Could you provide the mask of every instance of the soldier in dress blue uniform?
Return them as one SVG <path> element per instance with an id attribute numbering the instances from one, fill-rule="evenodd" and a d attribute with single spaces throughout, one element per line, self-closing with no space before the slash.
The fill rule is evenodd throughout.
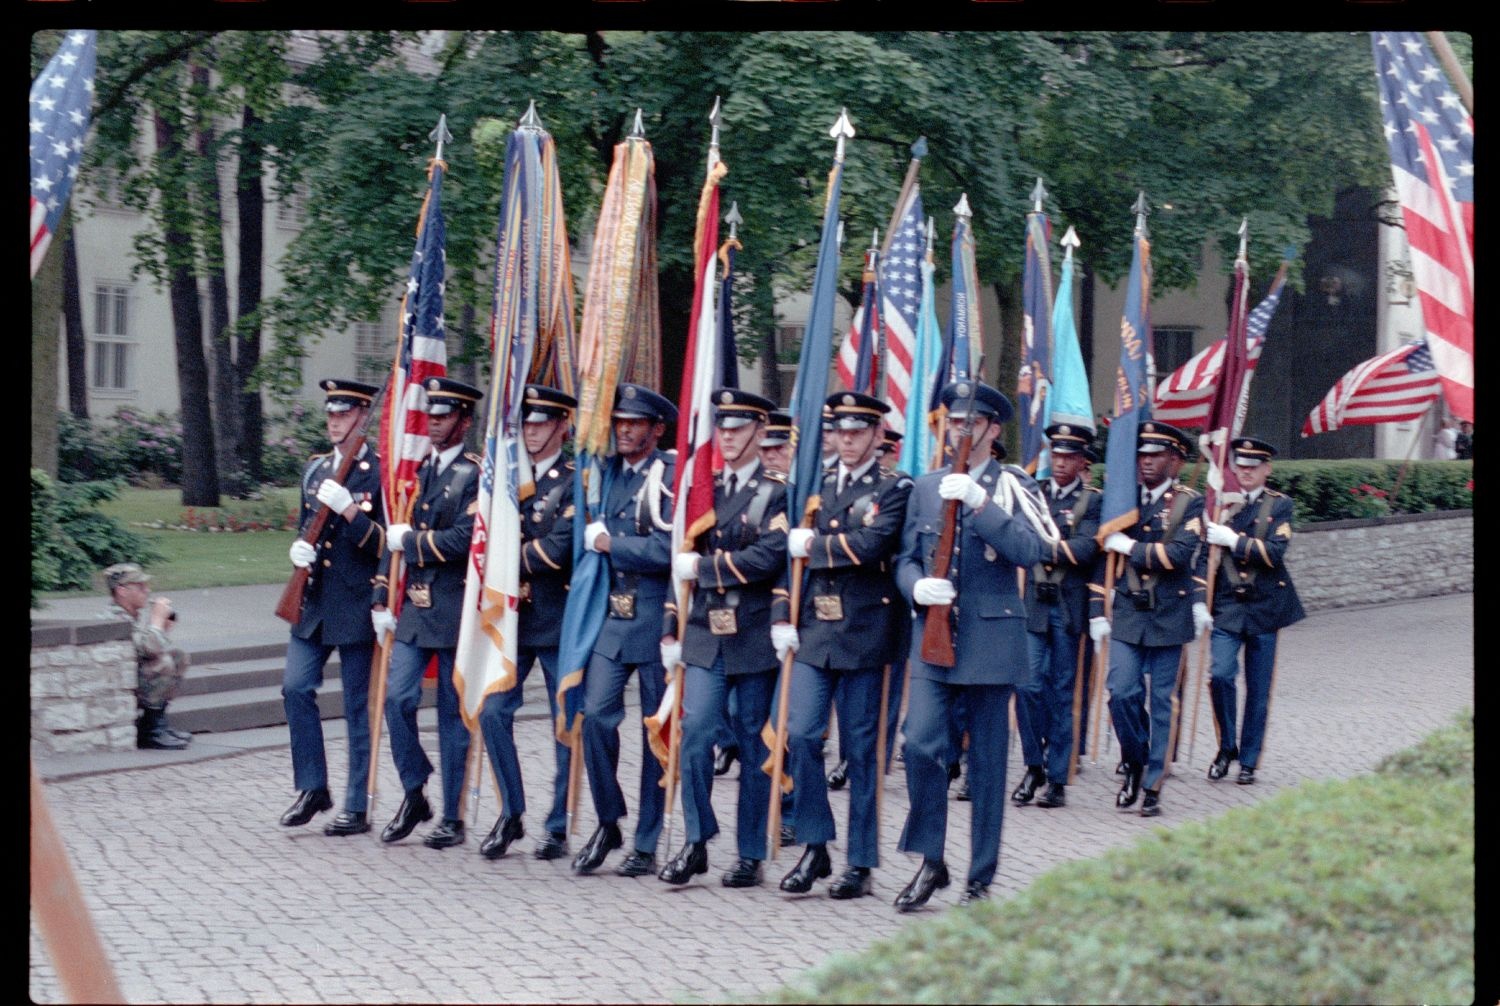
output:
<path id="1" fill-rule="evenodd" d="M 893 565 L 912 480 L 878 466 L 882 418 L 891 407 L 873 396 L 842 391 L 827 399 L 836 425 L 837 463 L 824 473 L 813 528 L 794 528 L 788 535 L 789 554 L 808 561 L 795 642 L 797 657 L 790 679 L 788 747 L 794 799 L 794 833 L 807 846 L 798 864 L 780 881 L 783 892 L 807 893 L 816 881 L 833 873 L 827 843 L 837 836 L 820 751 L 831 702 L 837 706 L 841 759 L 847 763 L 851 788 L 846 869 L 830 887 L 830 896 L 844 900 L 872 893 L 871 870 L 878 865 L 876 793 L 879 784 L 876 749 L 884 668 L 894 658 L 907 612 L 894 580 Z"/>
<path id="2" fill-rule="evenodd" d="M 1172 724 L 1172 698 L 1177 686 L 1182 646 L 1213 626 L 1205 601 L 1205 549 L 1201 549 L 1203 498 L 1193 490 L 1175 483 L 1170 474 L 1192 451 L 1189 436 L 1169 424 L 1153 420 L 1140 424 L 1137 441 L 1137 469 L 1140 492 L 1138 521 L 1129 530 L 1112 532 L 1103 541 L 1103 550 L 1126 556 L 1124 574 L 1117 577 L 1112 607 L 1113 625 L 1103 617 L 1105 562 L 1100 562 L 1090 589 L 1090 634 L 1097 647 L 1106 635 L 1112 636 L 1107 681 L 1111 719 L 1121 746 L 1125 780 L 1116 798 L 1117 808 L 1133 807 L 1144 783 L 1141 816 L 1160 815 L 1160 792 Z M 1150 677 L 1150 708 L 1148 717 L 1145 680 Z"/>
<path id="3" fill-rule="evenodd" d="M 339 649 L 341 683 L 349 749 L 349 765 L 343 809 L 323 831 L 337 837 L 367 832 L 367 790 L 371 748 L 367 695 L 375 637 L 368 614 L 370 590 L 385 543 L 379 460 L 368 443 L 363 444 L 343 486 L 332 478 L 344 460 L 344 448 L 363 432 L 377 387 L 353 380 L 327 379 L 319 382 L 324 391 L 327 428 L 333 451 L 312 457 L 301 478 L 301 531 L 305 531 L 322 505 L 332 510 L 318 543 L 305 542 L 300 535 L 289 550 L 292 564 L 309 570 L 299 622 L 291 628 L 282 687 L 298 799 L 281 818 L 282 826 L 306 825 L 315 814 L 333 808 L 316 689 L 322 683 L 324 667 L 335 646 Z"/>
<path id="4" fill-rule="evenodd" d="M 896 645 L 891 662 L 891 673 L 887 703 L 887 723 L 884 762 L 888 772 L 894 756 L 907 671 L 907 657 L 910 647 L 910 636 L 912 628 L 911 610 L 903 604 L 906 598 L 902 597 L 904 616 L 901 621 L 902 633 Z M 895 475 L 911 476 L 897 467 L 899 460 L 903 435 L 886 428 L 882 445 L 877 452 L 877 461 L 883 471 Z"/>
<path id="5" fill-rule="evenodd" d="M 1029 568 L 1043 558 L 1043 541 L 1037 529 L 1021 513 L 1011 514 L 995 500 L 1001 478 L 1017 492 L 1036 493 L 1035 483 L 1022 470 L 991 459 L 990 448 L 1013 409 L 1000 391 L 967 379 L 945 386 L 938 401 L 949 409 L 949 431 L 956 444 L 963 431 L 972 435 L 970 473 L 956 473 L 945 467 L 918 478 L 909 498 L 896 570 L 897 582 L 918 613 L 909 659 L 910 688 L 905 733 L 905 759 L 910 810 L 897 848 L 924 856 L 920 870 L 894 902 L 899 911 L 915 911 L 950 880 L 944 857 L 949 766 L 957 761 L 952 723 L 955 700 L 964 699 L 970 737 L 968 757 L 972 808 L 969 873 L 962 903 L 986 898 L 997 865 L 1004 809 L 1009 705 L 1014 688 L 1029 677 L 1023 604 L 1017 590 L 1017 567 Z M 922 660 L 922 627 L 929 605 L 949 605 L 956 666 L 944 668 Z M 947 500 L 959 500 L 949 577 L 933 576 L 933 563 Z"/>
<path id="6" fill-rule="evenodd" d="M 1051 475 L 1043 487 L 1053 521 L 1062 539 L 1047 543 L 1045 559 L 1031 569 L 1025 598 L 1032 679 L 1017 692 L 1017 723 L 1026 771 L 1011 800 L 1019 804 L 1029 803 L 1042 782 L 1048 786 L 1036 805 L 1045 808 L 1064 806 L 1075 724 L 1073 695 L 1079 671 L 1079 642 L 1084 633 L 1088 612 L 1089 586 L 1098 549 L 1095 537 L 1099 524 L 1103 493 L 1087 484 L 1088 454 L 1093 437 L 1091 428 L 1061 422 L 1046 428 L 1050 451 Z"/>
<path id="7" fill-rule="evenodd" d="M 557 716 L 556 694 L 561 627 L 572 564 L 574 462 L 562 459 L 562 446 L 569 433 L 576 399 L 559 390 L 531 384 L 524 389 L 522 438 L 532 464 L 534 492 L 521 503 L 520 600 L 518 607 L 517 679 L 509 690 L 487 695 L 478 718 L 500 791 L 503 812 L 480 846 L 480 854 L 491 859 L 501 858 L 515 840 L 524 835 L 525 792 L 514 738 L 514 718 L 523 701 L 523 686 L 535 663 L 540 661 L 553 723 Z M 567 791 L 571 750 L 553 738 L 555 768 L 551 807 L 544 825 L 546 834 L 533 853 L 539 859 L 555 859 L 567 854 L 566 829 Z"/>
<path id="8" fill-rule="evenodd" d="M 1253 784 L 1265 731 L 1279 630 L 1306 617 L 1284 561 L 1292 536 L 1293 503 L 1288 496 L 1265 487 L 1276 451 L 1268 442 L 1243 436 L 1231 444 L 1233 469 L 1245 494 L 1245 502 L 1230 505 L 1222 523 L 1206 522 L 1206 542 L 1222 547 L 1214 594 L 1214 625 L 1210 641 L 1212 660 L 1211 695 L 1220 741 L 1220 748 L 1207 774 L 1212 781 L 1225 777 L 1231 761 L 1238 760 L 1241 768 L 1237 781 L 1243 785 Z M 1236 681 L 1239 652 L 1244 647 L 1246 698 L 1243 725 L 1236 745 Z"/>
<path id="9" fill-rule="evenodd" d="M 733 725 L 739 750 L 746 752 L 739 780 L 736 825 L 737 862 L 720 878 L 724 887 L 749 887 L 761 884 L 771 780 L 760 768 L 769 753 L 760 735 L 767 720 L 779 661 L 772 633 L 791 631 L 786 558 L 787 515 L 784 481 L 764 471 L 758 458 L 761 433 L 774 402 L 747 391 L 726 388 L 714 391 L 716 438 L 725 466 L 715 480 L 713 523 L 673 559 L 678 580 L 696 583 L 683 638 L 678 642 L 678 607 L 674 598 L 667 601 L 661 646 L 662 661 L 669 674 L 680 662 L 686 666 L 683 685 L 681 770 L 686 839 L 684 847 L 659 873 L 660 880 L 679 885 L 708 870 L 707 844 L 719 828 L 711 803 L 714 738 L 734 699 Z"/>
<path id="10" fill-rule="evenodd" d="M 447 376 L 426 382 L 431 453 L 419 470 L 419 488 L 411 525 L 394 523 L 386 529 L 389 548 L 403 553 L 405 561 L 405 597 L 398 620 L 386 608 L 388 585 L 377 581 L 372 619 L 378 635 L 394 631 L 385 712 L 392 753 L 405 793 L 402 805 L 380 836 L 383 842 L 397 842 L 433 815 L 423 789 L 434 768 L 421 747 L 416 720 L 423 674 L 432 657 L 437 657 L 437 711 L 444 818 L 423 840 L 431 849 L 455 846 L 466 840 L 461 804 L 470 737 L 461 715 L 453 675 L 482 458 L 463 451 L 464 437 L 473 421 L 473 408 L 483 393 L 478 389 Z"/>
<path id="11" fill-rule="evenodd" d="M 665 671 L 660 661 L 661 615 L 668 595 L 671 566 L 671 487 L 676 459 L 656 446 L 678 413 L 670 401 L 641 385 L 619 384 L 612 414 L 616 453 L 610 460 L 612 483 L 601 513 L 584 528 L 584 546 L 609 557 L 610 581 L 609 609 L 585 673 L 583 739 L 585 765 L 599 826 L 572 862 L 576 873 L 592 873 L 623 841 L 618 822 L 626 813 L 626 802 L 617 778 L 620 726 L 624 718 L 624 690 L 630 674 L 638 674 L 642 710 L 657 710 L 665 689 Z M 663 821 L 664 795 L 661 766 L 647 748 L 644 723 L 641 727 L 643 752 L 634 849 L 615 871 L 620 876 L 642 876 L 656 871 L 655 852 Z"/>

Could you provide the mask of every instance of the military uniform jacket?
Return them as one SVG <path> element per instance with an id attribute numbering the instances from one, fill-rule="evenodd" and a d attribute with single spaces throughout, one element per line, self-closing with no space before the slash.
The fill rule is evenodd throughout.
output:
<path id="1" fill-rule="evenodd" d="M 952 608 L 956 665 L 951 668 L 936 667 L 921 660 L 920 650 L 926 607 L 914 605 L 917 618 L 912 628 L 911 674 L 957 685 L 1014 685 L 1030 680 L 1024 608 L 1018 589 L 1016 566 L 1029 568 L 1043 558 L 1043 541 L 1024 516 L 1009 515 L 990 498 L 979 511 L 971 511 L 960 501 L 950 576 L 959 591 Z M 942 530 L 944 500 L 938 496 L 938 482 L 950 471 L 946 467 L 918 478 L 910 494 L 896 569 L 896 581 L 908 601 L 917 580 L 932 575 L 934 553 Z M 992 498 L 1000 470 L 998 463 L 989 462 L 977 479 Z M 1025 483 L 1035 484 L 1020 468 L 1005 466 Z"/>
<path id="2" fill-rule="evenodd" d="M 819 510 L 815 511 L 814 535 L 809 543 L 808 572 L 800 602 L 798 659 L 820 668 L 855 669 L 882 666 L 905 656 L 898 649 L 907 638 L 903 622 L 910 622 L 910 610 L 895 581 L 894 566 L 913 483 L 909 476 L 873 466 L 837 494 L 837 467 L 824 473 Z"/>
<path id="3" fill-rule="evenodd" d="M 572 565 L 572 534 L 574 511 L 571 493 L 575 468 L 574 462 L 560 459 L 547 470 L 536 472 L 534 480 L 535 492 L 520 508 L 521 528 L 519 630 L 519 642 L 522 647 L 547 648 L 558 646 Z"/>
<path id="4" fill-rule="evenodd" d="M 330 514 L 315 548 L 318 554 L 310 568 L 299 621 L 290 629 L 294 636 L 332 646 L 375 642 L 369 613 L 371 588 L 385 547 L 383 503 L 379 479 L 379 461 L 375 451 L 365 444 L 344 483 L 359 511 L 350 522 L 338 514 Z M 333 452 L 312 457 L 301 480 L 301 516 L 299 534 L 304 534 L 322 505 L 316 498 L 317 487 L 337 473 Z"/>
<path id="5" fill-rule="evenodd" d="M 722 655 L 727 676 L 773 670 L 778 664 L 770 636 L 770 625 L 775 621 L 791 621 L 787 582 L 786 534 L 788 529 L 785 484 L 767 474 L 758 464 L 732 496 L 726 496 L 725 472 L 716 477 L 714 499 L 716 525 L 702 535 L 702 553 L 683 642 L 683 662 L 708 669 Z M 667 599 L 662 635 L 677 635 L 677 605 L 675 599 Z M 712 630 L 716 621 L 721 632 Z"/>
<path id="6" fill-rule="evenodd" d="M 609 559 L 612 594 L 633 597 L 634 618 L 619 618 L 613 603 L 594 646 L 594 652 L 629 665 L 659 662 L 662 614 L 670 589 L 671 553 L 671 532 L 655 526 L 646 494 L 647 476 L 656 460 L 664 464 L 660 519 L 669 524 L 672 515 L 670 491 L 675 469 L 675 458 L 657 449 L 635 473 L 626 472 L 619 455 L 611 460 L 617 471 L 600 516 L 611 536 Z"/>
<path id="7" fill-rule="evenodd" d="M 1206 548 L 1202 546 L 1204 498 L 1194 490 L 1173 484 L 1159 499 L 1142 509 L 1137 523 L 1124 533 L 1136 541 L 1126 561 L 1127 571 L 1116 576 L 1112 612 L 1112 640 L 1129 644 L 1153 646 L 1177 645 L 1192 641 L 1195 636 L 1191 604 L 1205 599 Z M 1090 616 L 1103 616 L 1105 561 L 1099 561 L 1090 590 Z M 1179 520 L 1169 537 L 1166 533 L 1174 500 L 1182 495 L 1188 500 Z M 1131 595 L 1133 579 L 1154 605 L 1147 610 L 1140 609 Z"/>
<path id="8" fill-rule="evenodd" d="M 424 648 L 452 648 L 457 646 L 471 541 L 476 514 L 480 456 L 462 452 L 439 474 L 431 454 L 419 470 L 419 491 L 404 548 L 406 597 L 402 600 L 394 639 Z M 386 604 L 386 585 L 377 583 L 376 603 Z M 425 592 L 431 605 L 420 607 L 413 598 Z"/>
<path id="9" fill-rule="evenodd" d="M 1215 627 L 1236 634 L 1255 635 L 1279 630 L 1304 618 L 1305 614 L 1283 559 L 1292 537 L 1293 504 L 1290 498 L 1266 488 L 1252 505 L 1236 504 L 1223 522 L 1240 535 L 1232 548 L 1215 550 L 1221 559 L 1216 571 L 1213 613 Z"/>
<path id="10" fill-rule="evenodd" d="M 1041 563 L 1030 570 L 1027 579 L 1026 609 L 1028 630 L 1046 633 L 1051 605 L 1039 599 L 1037 584 L 1044 580 L 1059 582 L 1057 604 L 1065 614 L 1067 631 L 1072 634 L 1082 633 L 1088 613 L 1089 585 L 1100 548 L 1094 537 L 1099 527 L 1103 493 L 1096 488 L 1082 483 L 1081 478 L 1074 489 L 1061 498 L 1052 498 L 1050 479 L 1042 491 L 1047 500 L 1051 515 L 1062 537 L 1056 544 L 1044 544 L 1044 557 Z M 1086 498 L 1081 514 L 1075 517 L 1081 498 Z"/>

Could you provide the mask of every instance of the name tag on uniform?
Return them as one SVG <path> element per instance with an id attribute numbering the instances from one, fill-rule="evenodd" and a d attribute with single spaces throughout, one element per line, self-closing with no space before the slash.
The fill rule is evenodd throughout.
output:
<path id="1" fill-rule="evenodd" d="M 711 608 L 707 611 L 711 634 L 718 636 L 733 635 L 737 633 L 737 620 L 735 608 Z"/>
<path id="2" fill-rule="evenodd" d="M 424 609 L 432 607 L 431 588 L 430 584 L 409 584 L 406 591 L 407 598 L 415 607 Z"/>
<path id="3" fill-rule="evenodd" d="M 816 619 L 820 621 L 838 621 L 843 620 L 842 599 L 840 595 L 813 595 L 813 601 Z"/>
<path id="4" fill-rule="evenodd" d="M 636 595 L 632 592 L 611 592 L 608 597 L 609 609 L 609 616 L 618 619 L 634 619 L 636 615 Z"/>

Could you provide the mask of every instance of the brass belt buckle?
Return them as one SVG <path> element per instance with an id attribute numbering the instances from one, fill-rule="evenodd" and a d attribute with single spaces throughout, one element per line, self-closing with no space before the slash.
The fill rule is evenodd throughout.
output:
<path id="1" fill-rule="evenodd" d="M 820 621 L 843 621 L 842 600 L 840 595 L 813 595 L 813 601 L 816 619 Z"/>
<path id="2" fill-rule="evenodd" d="M 415 607 L 425 609 L 430 608 L 432 604 L 430 584 L 409 584 L 406 590 L 407 598 Z"/>
<path id="3" fill-rule="evenodd" d="M 611 592 L 609 596 L 609 615 L 614 618 L 621 619 L 634 619 L 636 614 L 635 608 L 636 596 L 633 592 Z"/>
<path id="4" fill-rule="evenodd" d="M 708 608 L 709 627 L 712 634 L 718 636 L 733 635 L 737 633 L 737 620 L 735 608 Z"/>

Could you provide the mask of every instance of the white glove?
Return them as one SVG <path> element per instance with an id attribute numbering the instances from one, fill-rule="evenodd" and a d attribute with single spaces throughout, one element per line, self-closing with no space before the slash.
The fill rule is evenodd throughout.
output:
<path id="1" fill-rule="evenodd" d="M 317 550 L 313 545 L 303 539 L 299 538 L 294 541 L 289 550 L 289 554 L 292 564 L 299 568 L 309 568 L 317 556 Z"/>
<path id="2" fill-rule="evenodd" d="M 1133 539 L 1122 532 L 1115 531 L 1108 535 L 1105 540 L 1103 546 L 1105 550 L 1129 556 L 1135 543 Z"/>
<path id="3" fill-rule="evenodd" d="M 411 525 L 404 523 L 392 523 L 386 528 L 387 548 L 393 552 L 399 552 L 404 550 L 404 540 L 411 532 Z"/>
<path id="4" fill-rule="evenodd" d="M 698 576 L 698 567 L 702 556 L 694 552 L 683 552 L 675 555 L 673 561 L 674 572 L 679 580 L 686 581 L 695 581 Z"/>
<path id="5" fill-rule="evenodd" d="M 316 497 L 318 501 L 336 513 L 340 513 L 353 504 L 353 498 L 350 492 L 343 486 L 331 479 L 325 479 L 319 486 L 316 492 Z"/>
<path id="6" fill-rule="evenodd" d="M 1192 607 L 1192 611 L 1195 630 L 1195 637 L 1200 637 L 1206 632 L 1210 631 L 1213 626 L 1213 621 L 1205 602 L 1195 602 Z"/>
<path id="7" fill-rule="evenodd" d="M 1103 640 L 1111 635 L 1111 626 L 1108 619 L 1101 617 L 1092 617 L 1089 622 L 1088 629 L 1090 637 L 1096 646 L 1101 644 Z"/>
<path id="8" fill-rule="evenodd" d="M 396 625 L 396 617 L 388 610 L 379 610 L 371 609 L 371 619 L 375 634 L 377 646 L 382 640 L 386 635 L 393 635 Z"/>
<path id="9" fill-rule="evenodd" d="M 979 509 L 986 499 L 986 490 L 968 474 L 950 473 L 941 479 L 938 490 L 941 498 L 947 500 L 961 500 L 971 509 Z"/>
<path id="10" fill-rule="evenodd" d="M 1239 535 L 1227 526 L 1210 521 L 1206 521 L 1206 538 L 1210 544 L 1228 548 L 1233 547 Z"/>
<path id="11" fill-rule="evenodd" d="M 927 577 L 917 580 L 913 587 L 913 603 L 924 606 L 949 604 L 957 597 L 957 591 L 951 581 L 945 578 Z"/>
<path id="12" fill-rule="evenodd" d="M 789 653 L 794 653 L 801 647 L 797 628 L 789 623 L 773 623 L 771 627 L 771 637 L 778 660 L 784 662 Z"/>
<path id="13" fill-rule="evenodd" d="M 793 558 L 809 558 L 810 543 L 815 533 L 812 529 L 804 528 L 795 528 L 788 531 L 788 553 Z"/>
<path id="14" fill-rule="evenodd" d="M 682 662 L 682 643 L 674 640 L 673 642 L 660 642 L 660 657 L 665 670 L 670 673 L 676 669 Z"/>
<path id="15" fill-rule="evenodd" d="M 588 524 L 585 528 L 583 537 L 585 548 L 590 551 L 598 552 L 596 545 L 597 540 L 600 535 L 608 536 L 609 533 L 603 521 L 595 521 Z"/>

